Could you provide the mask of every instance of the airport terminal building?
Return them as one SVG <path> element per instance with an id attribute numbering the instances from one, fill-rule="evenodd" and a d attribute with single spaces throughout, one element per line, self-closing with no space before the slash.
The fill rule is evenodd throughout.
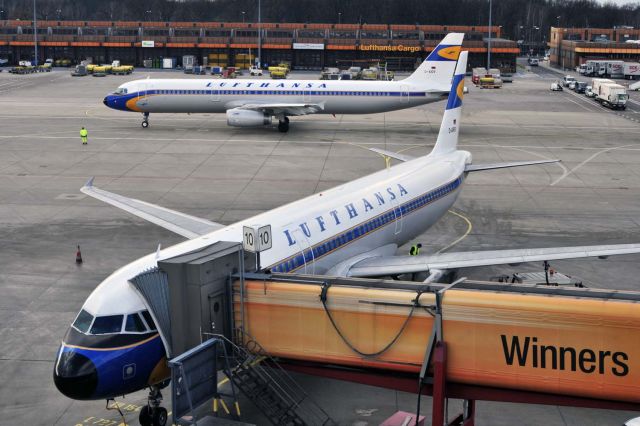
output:
<path id="1" fill-rule="evenodd" d="M 348 67 L 377 61 L 390 70 L 412 70 L 438 43 L 448 32 L 462 32 L 466 33 L 463 49 L 469 51 L 469 68 L 486 65 L 489 26 L 461 26 L 362 24 L 254 23 L 187 22 L 139 22 L 79 21 L 37 21 L 37 39 L 39 64 L 46 58 L 69 59 L 73 64 L 90 57 L 94 63 L 108 63 L 117 59 L 125 64 L 158 66 L 163 58 L 175 58 L 179 66 L 184 55 L 195 55 L 200 65 L 211 65 L 248 67 L 260 45 L 263 65 L 289 62 L 295 70 L 316 70 L 332 66 Z M 0 57 L 9 59 L 10 63 L 33 59 L 34 51 L 34 30 L 32 21 L 0 21 Z M 496 26 L 491 28 L 491 50 L 492 66 L 511 72 L 515 71 L 515 60 L 519 50 L 515 42 L 501 38 L 501 28 Z"/>
<path id="2" fill-rule="evenodd" d="M 640 29 L 624 28 L 603 29 L 599 28 L 559 28 L 551 27 L 549 43 L 550 53 L 550 60 L 553 64 L 565 68 L 573 68 L 584 63 L 588 60 L 607 59 L 623 60 L 627 62 L 640 62 L 640 43 L 636 42 L 640 39 Z"/>

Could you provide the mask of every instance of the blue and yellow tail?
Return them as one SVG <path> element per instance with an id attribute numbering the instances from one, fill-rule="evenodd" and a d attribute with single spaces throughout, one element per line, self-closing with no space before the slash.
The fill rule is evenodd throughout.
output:
<path id="1" fill-rule="evenodd" d="M 464 33 L 450 33 L 440 42 L 416 70 L 416 71 L 402 82 L 417 84 L 429 84 L 429 90 L 447 92 L 450 90 L 451 76 L 453 74 L 461 49 Z"/>
<path id="2" fill-rule="evenodd" d="M 461 110 L 464 91 L 464 82 L 467 63 L 468 52 L 461 52 L 456 66 L 449 94 L 445 111 L 436 143 L 430 155 L 441 155 L 456 151 L 457 147 L 461 114 Z"/>

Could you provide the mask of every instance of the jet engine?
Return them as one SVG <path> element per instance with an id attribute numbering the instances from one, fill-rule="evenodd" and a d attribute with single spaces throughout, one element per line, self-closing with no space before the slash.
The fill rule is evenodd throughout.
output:
<path id="1" fill-rule="evenodd" d="M 227 110 L 227 123 L 229 126 L 240 127 L 249 127 L 267 125 L 271 124 L 271 116 L 262 112 L 251 110 L 236 108 Z"/>

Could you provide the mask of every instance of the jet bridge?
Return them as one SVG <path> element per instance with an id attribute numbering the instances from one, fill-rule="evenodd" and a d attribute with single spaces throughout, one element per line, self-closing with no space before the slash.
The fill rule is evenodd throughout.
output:
<path id="1" fill-rule="evenodd" d="M 171 343 L 169 354 L 174 358 L 212 336 L 226 341 L 232 360 L 232 382 L 253 401 L 269 393 L 271 403 L 262 402 L 263 413 L 275 404 L 284 412 L 308 402 L 306 394 L 280 370 L 279 364 L 291 370 L 412 392 L 433 395 L 433 424 L 444 424 L 445 398 L 467 399 L 466 411 L 457 424 L 472 425 L 475 399 L 631 410 L 640 410 L 640 292 L 510 284 L 461 280 L 451 285 L 372 279 L 339 278 L 304 275 L 249 273 L 255 269 L 255 258 L 236 243 L 217 243 L 200 251 L 158 262 L 158 271 L 166 277 L 167 293 L 164 315 L 170 319 L 164 337 Z M 311 402 L 318 419 L 304 424 L 326 424 L 331 420 Z M 278 424 L 279 410 L 265 414 L 273 424 Z M 164 314 L 155 311 L 153 296 L 146 301 L 157 318 Z M 268 389 L 290 389 L 277 397 Z M 265 359 L 269 360 L 262 371 L 252 370 Z M 302 412 L 296 418 L 305 423 Z"/>

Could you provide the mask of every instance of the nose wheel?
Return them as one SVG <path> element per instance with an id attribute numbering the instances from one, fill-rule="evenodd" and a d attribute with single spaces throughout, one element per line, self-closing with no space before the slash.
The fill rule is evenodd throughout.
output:
<path id="1" fill-rule="evenodd" d="M 278 128 L 279 132 L 285 133 L 288 132 L 289 128 L 289 120 L 286 116 L 279 120 Z"/>
<path id="2" fill-rule="evenodd" d="M 147 112 L 148 113 L 143 113 L 143 120 L 141 124 L 142 128 L 146 128 L 149 127 L 149 123 L 148 119 L 149 117 L 149 113 Z"/>
<path id="3" fill-rule="evenodd" d="M 152 386 L 149 393 L 147 406 L 142 407 L 139 416 L 139 421 L 141 426 L 166 426 L 168 418 L 168 413 L 166 409 L 160 406 L 162 399 L 162 395 L 158 387 Z"/>

